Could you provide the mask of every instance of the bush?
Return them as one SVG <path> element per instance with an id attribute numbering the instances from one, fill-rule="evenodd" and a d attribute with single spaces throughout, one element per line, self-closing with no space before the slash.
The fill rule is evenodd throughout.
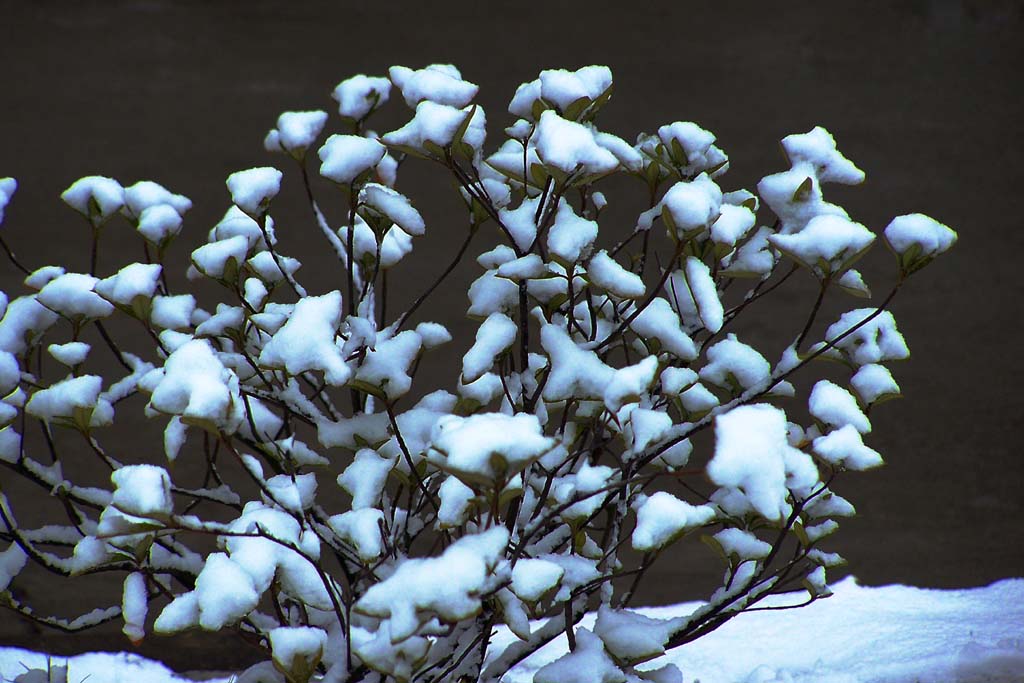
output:
<path id="1" fill-rule="evenodd" d="M 879 304 L 850 310 L 819 334 L 816 319 L 828 290 L 871 297 L 856 264 L 877 236 L 822 197 L 823 183 L 859 184 L 865 177 L 822 127 L 781 140 L 790 169 L 763 178 L 756 192 L 719 189 L 730 162 L 712 134 L 693 123 L 675 122 L 627 143 L 593 123 L 613 92 L 607 67 L 547 71 L 518 88 L 508 109 L 515 118 L 496 152 L 484 154 L 485 112 L 472 101 L 478 89 L 450 65 L 416 70 L 393 66 L 389 78 L 351 77 L 335 89 L 341 129 L 318 148 L 319 170 L 347 204 L 345 224 L 336 230 L 322 212 L 307 170 L 328 117 L 326 111 L 283 113 L 264 145 L 291 158 L 307 191 L 317 228 L 338 260 L 341 289 L 311 294 L 300 284 L 298 261 L 281 252 L 270 211 L 283 174 L 270 167 L 235 172 L 226 181 L 234 204 L 191 257 L 188 279 L 214 282 L 223 300 L 202 308 L 194 292 L 173 288 L 163 263 L 192 202 L 148 180 L 126 187 L 107 177 L 82 177 L 61 198 L 87 221 L 92 235 L 92 269 L 86 275 L 51 265 L 31 272 L 3 245 L 32 293 L 0 302 L 0 463 L 45 492 L 67 521 L 31 529 L 19 524 L 8 496 L 0 496 L 0 590 L 9 609 L 72 632 L 119 618 L 130 640 L 191 629 L 236 629 L 267 650 L 274 660 L 243 675 L 242 680 L 493 681 L 554 638 L 566 635 L 570 652 L 537 672 L 536 682 L 680 680 L 679 670 L 635 668 L 802 583 L 811 602 L 829 594 L 825 570 L 844 561 L 821 544 L 855 508 L 832 489 L 845 473 L 882 465 L 881 455 L 863 443 L 872 407 L 900 393 L 885 363 L 909 356 L 888 306 L 909 276 L 954 244 L 955 233 L 924 215 L 898 216 L 882 236 L 896 256 L 895 283 Z M 385 301 L 426 222 L 407 197 L 394 189 L 398 167 L 413 157 L 454 178 L 470 224 L 450 265 L 423 290 L 410 307 L 396 315 Z M 469 316 L 480 324 L 448 391 L 411 393 L 420 359 L 453 338 L 443 326 L 416 318 L 422 302 L 439 292 L 481 229 L 495 231 L 502 244 L 476 257 L 484 271 L 469 288 Z M 674 542 L 699 537 L 691 552 L 725 564 L 721 585 L 695 613 L 669 620 L 651 620 L 626 609 L 646 571 Z M 38 614 L 9 589 L 29 560 L 62 577 L 104 573 L 123 579 L 123 600 L 70 621 Z M 806 320 L 776 364 L 729 330 L 738 318 L 800 269 L 814 276 Z M 101 445 L 120 403 L 138 393 L 146 397 L 145 416 L 163 424 L 166 463 L 125 464 Z M 599 236 L 598 219 L 608 200 L 596 187 L 614 175 L 636 178 L 650 201 L 633 228 Z M 144 245 L 146 262 L 97 272 L 98 237 L 117 219 L 131 223 Z M 109 471 L 112 490 L 75 484 L 63 475 L 68 441 L 53 437 L 58 428 L 77 436 L 76 446 Z M 415 110 L 411 122 L 381 137 L 367 129 L 367 120 L 394 95 Z M 177 485 L 169 472 L 180 458 L 205 459 L 208 476 L 202 489 Z M 819 359 L 837 360 L 848 386 L 822 378 L 801 398 L 789 378 L 825 370 Z M 136 354 L 114 340 L 112 318 L 133 321 L 148 333 Z M 115 376 L 89 373 L 102 365 L 82 336 L 97 334 L 120 363 Z M 50 453 L 30 452 L 20 434 L 38 420 Z M 333 489 L 335 480 L 352 500 L 342 507 L 317 488 Z M 488 648 L 498 628 L 511 630 L 512 645 Z M 0 180 L 0 217 L 17 184 Z M 576 626 L 588 609 L 598 611 L 593 630 Z"/>

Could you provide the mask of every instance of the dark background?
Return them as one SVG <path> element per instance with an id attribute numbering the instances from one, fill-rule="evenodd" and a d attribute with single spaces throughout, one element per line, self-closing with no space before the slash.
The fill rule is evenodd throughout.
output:
<path id="1" fill-rule="evenodd" d="M 976 586 L 1024 573 L 1022 420 L 1024 364 L 1020 334 L 1022 234 L 1024 13 L 1019 2 L 936 0 L 824 3 L 508 3 L 465 3 L 181 2 L 138 0 L 131 2 L 0 2 L 0 176 L 16 176 L 20 187 L 8 209 L 3 236 L 32 267 L 51 263 L 87 269 L 86 225 L 57 199 L 61 191 L 81 175 L 106 174 L 126 183 L 151 178 L 195 201 L 176 251 L 179 291 L 184 260 L 229 205 L 223 179 L 235 170 L 271 163 L 289 171 L 275 208 L 285 252 L 301 257 L 305 284 L 319 293 L 342 283 L 303 207 L 301 185 L 285 160 L 262 151 L 261 139 L 282 110 L 335 109 L 328 95 L 338 81 L 356 73 L 385 74 L 387 66 L 451 62 L 480 87 L 493 148 L 511 118 L 504 110 L 516 86 L 544 69 L 607 63 L 615 73 L 615 94 L 598 123 L 626 139 L 676 120 L 692 120 L 714 132 L 733 161 L 722 187 L 753 189 L 759 177 L 785 169 L 778 139 L 821 123 L 834 134 L 842 151 L 868 173 L 868 183 L 855 189 L 825 187 L 826 197 L 845 205 L 855 219 L 880 232 L 893 216 L 921 210 L 960 232 L 955 251 L 913 278 L 892 307 L 914 357 L 892 368 L 906 398 L 873 412 L 870 444 L 886 455 L 887 468 L 848 479 L 836 488 L 860 508 L 832 544 L 851 561 L 847 570 L 866 584 L 904 583 L 928 587 Z M 429 232 L 406 263 L 407 301 L 446 261 L 465 228 L 450 186 L 423 164 L 411 163 L 398 183 L 424 213 Z M 238 642 L 185 636 L 171 641 L 151 637 L 141 651 L 182 668 L 229 666 L 248 657 Z M 73 636 L 37 632 L 10 613 L 0 611 L 0 643 L 64 652 L 85 649 L 131 649 L 117 630 Z M 705 588 L 707 554 L 700 552 L 664 558 L 641 601 L 653 603 L 699 598 Z M 792 335 L 794 309 L 801 318 L 811 291 L 805 278 L 756 311 L 743 331 L 779 340 Z M 79 613 L 119 592 L 87 580 L 55 590 L 30 576 L 25 591 L 53 613 Z M 466 331 L 464 291 L 479 270 L 472 263 L 424 316 Z M 128 433 L 112 443 L 126 459 L 159 461 L 158 431 L 127 419 Z M 101 257 L 108 265 L 142 258 L 126 229 L 111 230 Z M 620 224 L 602 220 L 603 234 L 620 235 L 643 205 L 641 188 L 625 186 Z M 877 296 L 885 294 L 889 259 L 880 244 L 866 268 Z M 434 356 L 426 378 L 444 377 L 468 345 L 456 343 Z M 24 292 L 18 272 L 0 262 L 0 288 L 14 296 Z M 401 125 L 410 113 L 396 101 L 378 126 L 382 132 Z M 836 295 L 824 321 L 859 302 Z"/>

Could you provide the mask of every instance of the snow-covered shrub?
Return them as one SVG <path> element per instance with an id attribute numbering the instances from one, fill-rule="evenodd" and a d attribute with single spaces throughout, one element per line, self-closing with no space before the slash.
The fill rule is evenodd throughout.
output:
<path id="1" fill-rule="evenodd" d="M 678 669 L 644 664 L 711 631 L 770 595 L 804 585 L 810 601 L 829 595 L 825 570 L 844 561 L 822 543 L 855 508 L 834 490 L 848 473 L 882 465 L 881 455 L 864 443 L 873 406 L 900 393 L 886 363 L 909 356 L 888 306 L 908 277 L 954 244 L 956 233 L 922 214 L 896 217 L 882 235 L 898 260 L 890 293 L 875 305 L 853 308 L 819 334 L 815 319 L 829 289 L 871 298 L 856 264 L 877 236 L 822 196 L 825 183 L 858 184 L 865 178 L 822 127 L 781 140 L 790 168 L 765 177 L 754 191 L 721 188 L 730 161 L 711 133 L 691 122 L 675 122 L 627 143 L 594 123 L 613 92 L 607 67 L 546 71 L 518 88 L 508 109 L 515 119 L 487 152 L 485 111 L 473 102 L 478 89 L 450 65 L 423 68 L 392 67 L 387 78 L 355 76 L 335 89 L 342 132 L 324 137 L 326 111 L 284 113 L 264 141 L 307 189 L 316 228 L 338 260 L 339 289 L 312 293 L 301 284 L 298 261 L 281 252 L 271 211 L 284 174 L 271 166 L 242 170 L 226 179 L 233 204 L 192 255 L 188 278 L 216 282 L 224 299 L 206 309 L 162 267 L 192 203 L 155 183 L 88 177 L 75 182 L 61 198 L 88 221 L 94 241 L 92 272 L 75 274 L 55 265 L 25 272 L 28 294 L 0 297 L 0 460 L 6 474 L 26 478 L 68 515 L 65 523 L 26 529 L 8 498 L 0 493 L 0 587 L 7 608 L 70 631 L 120 618 L 130 640 L 191 629 L 238 629 L 265 647 L 273 662 L 248 672 L 248 681 L 493 681 L 551 640 L 566 635 L 570 652 L 536 673 L 537 682 L 680 681 Z M 427 223 L 395 181 L 401 163 L 425 163 L 454 179 L 471 223 L 463 244 L 434 283 L 405 283 L 423 292 L 405 312 L 386 305 L 385 274 L 395 283 Z M 439 291 L 480 230 L 494 231 L 502 243 L 476 257 L 482 272 L 469 289 L 468 315 L 480 324 L 446 390 L 416 393 L 412 385 L 421 360 L 440 344 L 458 343 L 442 325 L 416 318 L 422 302 Z M 723 565 L 722 584 L 693 615 L 659 622 L 628 610 L 638 582 L 670 545 L 700 538 L 686 552 Z M 8 589 L 29 560 L 63 577 L 106 572 L 123 580 L 123 601 L 69 621 L 38 614 Z M 805 322 L 775 362 L 733 331 L 736 318 L 800 269 L 814 281 Z M 122 400 L 141 393 L 146 416 L 164 426 L 163 463 L 128 464 L 101 444 Z M 615 174 L 636 178 L 650 202 L 631 225 L 601 225 L 603 180 Z M 126 221 L 138 230 L 147 261 L 96 270 L 95 241 L 109 221 Z M 311 165 L 336 186 L 348 209 L 340 227 L 326 216 L 308 178 Z M 367 128 L 368 117 L 392 98 L 414 109 L 408 124 L 380 136 Z M 108 489 L 75 484 L 62 473 L 70 458 L 93 458 L 110 473 Z M 788 379 L 824 367 L 817 359 L 840 361 L 846 385 L 822 378 L 802 397 Z M 143 327 L 151 344 L 130 353 L 104 326 L 114 316 Z M 207 462 L 207 486 L 194 490 L 175 483 L 172 464 L 186 458 Z M 116 377 L 91 374 L 97 351 L 81 337 L 94 329 L 121 365 Z M 50 452 L 31 452 L 20 435 L 41 425 Z M 73 455 L 51 435 L 59 428 L 80 439 Z M 517 638 L 500 651 L 488 645 L 501 627 Z M 0 212 L 17 186 L 0 180 Z M 345 506 L 318 492 L 337 487 L 347 493 Z M 598 614 L 593 630 L 576 626 L 588 609 Z"/>

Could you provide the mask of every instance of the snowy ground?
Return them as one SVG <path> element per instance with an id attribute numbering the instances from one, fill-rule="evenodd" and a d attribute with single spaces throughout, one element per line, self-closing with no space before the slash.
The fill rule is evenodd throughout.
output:
<path id="1" fill-rule="evenodd" d="M 685 683 L 961 683 L 1024 683 L 1024 579 L 1004 580 L 985 588 L 939 591 L 897 586 L 862 588 L 851 578 L 834 585 L 835 596 L 799 610 L 758 612 L 740 617 L 705 638 L 674 651 L 657 666 L 671 660 L 683 671 Z M 99 653 L 67 659 L 69 683 L 78 683 L 88 677 L 88 683 L 180 683 L 185 680 L 158 664 L 131 655 Z M 0 647 L 0 679 L 5 683 L 25 672 L 25 666 L 45 668 L 46 655 Z M 563 644 L 555 643 L 508 677 L 508 683 L 526 683 L 535 669 L 556 657 Z M 694 609 L 693 602 L 677 606 L 644 610 L 649 616 L 668 617 Z M 799 601 L 803 596 L 782 596 L 771 604 Z M 228 676 L 211 680 L 226 683 Z M 65 664 L 63 657 L 52 663 Z"/>

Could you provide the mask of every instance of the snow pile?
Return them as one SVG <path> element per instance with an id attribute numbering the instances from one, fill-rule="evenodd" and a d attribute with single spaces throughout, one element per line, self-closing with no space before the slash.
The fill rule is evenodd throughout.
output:
<path id="1" fill-rule="evenodd" d="M 647 664 L 645 668 L 656 669 L 671 663 L 681 671 L 684 681 L 707 683 L 979 683 L 1017 683 L 1024 668 L 1024 649 L 1019 626 L 1024 620 L 1024 579 L 1005 580 L 984 588 L 941 590 L 894 586 L 876 588 L 860 586 L 851 577 L 832 585 L 834 596 L 799 610 L 759 612 L 737 619 L 706 636 Z M 192 679 L 172 673 L 162 665 L 131 654 L 96 653 L 52 659 L 54 665 L 68 667 L 68 681 L 95 680 L 113 683 L 181 683 Z M 29 668 L 46 669 L 46 655 L 14 648 L 0 648 L 0 676 L 13 681 Z M 531 683 L 536 672 L 555 659 L 566 646 L 563 636 L 503 678 L 503 683 Z M 699 603 L 685 603 L 678 606 L 640 609 L 637 613 L 651 619 L 673 619 L 697 610 Z M 772 597 L 765 606 L 780 606 L 801 601 L 800 594 Z M 498 651 L 516 637 L 504 630 L 495 637 Z M 586 654 L 594 636 L 584 635 L 578 643 Z M 595 615 L 586 616 L 581 626 L 594 629 Z M 228 683 L 230 674 L 210 680 Z"/>

